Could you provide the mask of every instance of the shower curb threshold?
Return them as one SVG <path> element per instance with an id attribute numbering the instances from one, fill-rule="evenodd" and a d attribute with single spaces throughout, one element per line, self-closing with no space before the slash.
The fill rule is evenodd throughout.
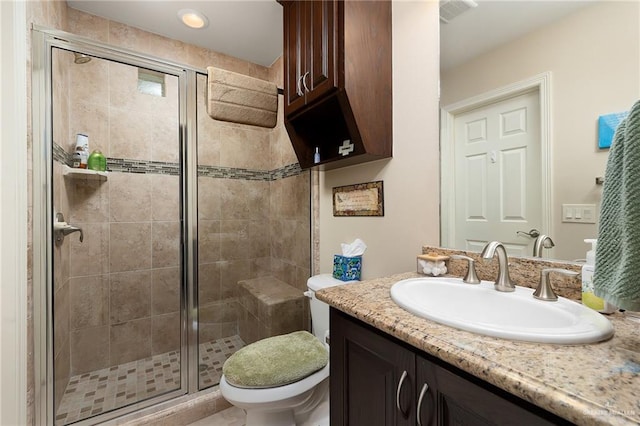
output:
<path id="1" fill-rule="evenodd" d="M 130 426 L 151 425 L 184 426 L 217 413 L 232 406 L 222 396 L 218 386 L 216 385 L 209 389 L 204 390 L 194 394 L 186 395 L 148 407 L 126 415 L 100 423 L 100 425 L 109 426 L 118 426 L 123 425 Z"/>

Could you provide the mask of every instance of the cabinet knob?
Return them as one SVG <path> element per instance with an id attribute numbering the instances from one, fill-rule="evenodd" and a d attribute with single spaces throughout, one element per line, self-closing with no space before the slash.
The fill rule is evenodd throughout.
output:
<path id="1" fill-rule="evenodd" d="M 311 73 L 307 72 L 302 76 L 302 82 L 305 92 L 310 92 L 310 91 L 306 83 L 306 77 Z"/>

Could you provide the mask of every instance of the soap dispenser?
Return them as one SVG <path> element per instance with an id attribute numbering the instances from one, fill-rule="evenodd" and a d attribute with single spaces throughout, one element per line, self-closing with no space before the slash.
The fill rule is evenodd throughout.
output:
<path id="1" fill-rule="evenodd" d="M 609 314 L 615 312 L 616 308 L 615 306 L 596 296 L 594 293 L 593 277 L 595 269 L 595 258 L 597 239 L 585 239 L 584 242 L 592 245 L 591 250 L 588 251 L 586 255 L 586 264 L 582 266 L 582 304 L 599 312 Z"/>

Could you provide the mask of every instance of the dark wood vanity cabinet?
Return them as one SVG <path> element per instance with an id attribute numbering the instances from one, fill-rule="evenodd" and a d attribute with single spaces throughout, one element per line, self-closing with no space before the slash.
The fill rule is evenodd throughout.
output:
<path id="1" fill-rule="evenodd" d="M 402 346 L 391 343 L 385 336 L 371 331 L 339 311 L 331 309 L 330 318 L 330 396 L 331 426 L 348 425 L 365 425 L 370 426 L 381 425 L 415 425 L 415 408 L 412 407 L 415 382 L 415 356 L 412 351 Z M 397 387 L 402 378 L 403 383 L 398 394 Z M 405 412 L 404 414 L 396 407 L 398 403 Z"/>
<path id="2" fill-rule="evenodd" d="M 319 165 L 324 170 L 392 156 L 392 95 L 391 4 L 390 0 L 362 1 L 324 0 L 277 0 L 283 5 L 284 21 L 284 103 L 285 125 L 301 167 L 307 168 Z M 313 161 L 317 149 L 320 155 L 320 162 Z"/>
<path id="3" fill-rule="evenodd" d="M 441 425 L 548 425 L 571 424 L 564 420 L 424 353 L 350 316 L 332 308 L 331 312 L 330 391 L 331 426 L 342 426 Z"/>

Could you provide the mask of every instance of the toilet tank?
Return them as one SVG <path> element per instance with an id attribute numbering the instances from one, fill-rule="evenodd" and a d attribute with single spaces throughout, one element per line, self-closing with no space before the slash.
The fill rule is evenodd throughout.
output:
<path id="1" fill-rule="evenodd" d="M 315 296 L 315 292 L 324 288 L 351 283 L 352 281 L 346 282 L 333 278 L 332 274 L 319 274 L 309 278 L 307 282 L 308 291 L 304 294 L 310 298 L 310 308 L 312 324 L 312 332 L 321 342 L 325 343 L 325 336 L 328 335 L 329 327 L 329 305 L 319 300 Z"/>

